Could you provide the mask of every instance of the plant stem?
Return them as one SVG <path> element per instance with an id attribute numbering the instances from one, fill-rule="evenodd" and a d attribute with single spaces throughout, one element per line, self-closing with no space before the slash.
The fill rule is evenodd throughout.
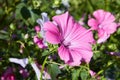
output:
<path id="1" fill-rule="evenodd" d="M 48 56 L 47 55 L 43 63 L 41 71 L 40 80 L 42 80 L 42 76 L 44 69 Z"/>

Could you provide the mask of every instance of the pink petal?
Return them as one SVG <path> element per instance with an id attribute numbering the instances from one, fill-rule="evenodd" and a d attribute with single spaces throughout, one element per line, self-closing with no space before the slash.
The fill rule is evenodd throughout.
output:
<path id="1" fill-rule="evenodd" d="M 90 70 L 89 72 L 92 77 L 94 77 L 96 74 L 94 71 Z"/>
<path id="2" fill-rule="evenodd" d="M 41 48 L 45 48 L 46 47 L 47 49 L 47 46 L 44 45 L 42 41 L 41 40 L 38 44 L 37 42 L 38 47 Z"/>
<path id="3" fill-rule="evenodd" d="M 75 21 L 72 16 L 69 16 L 68 19 L 68 23 L 65 30 L 66 30 L 64 37 L 65 38 L 70 34 L 73 29 L 75 22 Z"/>
<path id="4" fill-rule="evenodd" d="M 104 10 L 98 9 L 100 10 L 96 10 L 93 14 L 93 15 L 96 19 L 97 21 L 98 19 L 98 23 L 100 23 L 104 20 L 105 14 Z"/>
<path id="5" fill-rule="evenodd" d="M 59 30 L 57 26 L 53 23 L 49 21 L 46 22 L 42 25 L 45 27 L 43 27 L 45 31 L 50 31 L 58 34 L 59 32 Z"/>
<path id="6" fill-rule="evenodd" d="M 36 33 L 40 32 L 41 28 L 40 30 L 40 26 L 35 26 L 34 28 L 36 32 Z"/>
<path id="7" fill-rule="evenodd" d="M 72 42 L 70 46 L 69 45 L 69 49 L 75 49 L 88 50 L 92 50 L 91 46 L 92 45 L 86 42 L 81 42 L 83 41 L 79 42 Z"/>
<path id="8" fill-rule="evenodd" d="M 102 28 L 109 34 L 111 34 L 115 32 L 117 28 L 117 24 L 114 22 L 112 23 L 107 24 Z"/>
<path id="9" fill-rule="evenodd" d="M 97 43 L 101 43 L 106 41 L 110 36 L 110 34 L 104 33 L 104 35 L 103 35 L 98 39 Z"/>
<path id="10" fill-rule="evenodd" d="M 69 35 L 66 36 L 65 41 L 69 42 L 73 40 L 74 42 L 74 39 L 80 35 L 81 32 L 82 34 L 83 29 L 80 30 L 80 25 L 77 23 L 75 23 L 73 27 L 72 25 L 72 29 L 70 31 Z"/>
<path id="11" fill-rule="evenodd" d="M 62 33 L 62 35 L 65 35 L 67 29 L 68 23 L 68 21 L 69 17 L 70 17 L 68 12 L 65 13 L 65 14 L 54 16 L 53 19 L 58 25 L 58 26 L 60 29 Z"/>
<path id="12" fill-rule="evenodd" d="M 86 30 L 84 34 L 81 36 L 80 41 L 92 43 L 94 42 L 93 35 L 91 31 L 92 30 Z"/>
<path id="13" fill-rule="evenodd" d="M 61 45 L 58 49 L 58 55 L 59 55 L 61 59 L 65 61 L 65 63 L 69 61 L 70 59 L 69 51 L 66 47 L 65 49 L 65 46 Z"/>
<path id="14" fill-rule="evenodd" d="M 106 23 L 110 23 L 114 21 L 115 21 L 115 17 L 109 12 L 105 12 L 104 20 L 103 23 L 105 20 Z"/>
<path id="15" fill-rule="evenodd" d="M 66 63 L 72 66 L 79 66 L 81 63 L 82 56 L 81 55 L 78 51 L 74 50 L 70 50 L 71 58 L 69 62 Z"/>
<path id="16" fill-rule="evenodd" d="M 91 28 L 92 26 L 92 29 L 97 30 L 98 28 L 98 24 L 97 20 L 96 20 L 92 18 L 88 20 L 88 24 Z"/>
<path id="17" fill-rule="evenodd" d="M 75 43 L 75 40 L 79 40 L 79 39 L 82 35 L 82 33 L 83 35 L 86 30 L 85 28 L 80 25 L 80 24 L 76 22 L 77 23 L 74 23 L 73 29 L 72 27 L 70 34 L 64 39 L 68 42 L 73 42 L 74 41 Z"/>
<path id="18" fill-rule="evenodd" d="M 33 40 L 35 44 L 39 42 L 40 39 L 36 36 L 34 36 Z"/>
<path id="19" fill-rule="evenodd" d="M 86 43 L 87 42 L 93 43 L 94 42 L 93 35 L 91 31 L 92 30 L 87 30 L 78 24 L 76 24 L 78 23 L 74 24 L 74 26 L 72 30 L 71 31 L 71 32 L 65 39 L 66 42 L 71 42 L 71 44 L 75 42 L 80 42 L 81 41 Z"/>
<path id="20" fill-rule="evenodd" d="M 88 63 L 90 62 L 91 58 L 93 55 L 92 49 L 91 51 L 85 50 L 80 50 L 80 52 L 84 61 Z"/>
<path id="21" fill-rule="evenodd" d="M 56 44 L 60 43 L 60 41 L 59 34 L 57 34 L 53 32 L 47 31 L 45 35 L 46 37 L 46 41 L 52 44 Z"/>
<path id="22" fill-rule="evenodd" d="M 103 36 L 105 32 L 103 29 L 98 29 L 98 34 L 99 38 Z"/>
<path id="23" fill-rule="evenodd" d="M 49 21 L 45 23 L 44 26 L 44 30 L 46 31 L 45 35 L 46 39 L 46 41 L 50 42 L 48 43 L 56 44 L 60 43 L 60 34 L 58 29 L 57 26 L 55 26 L 51 21 L 50 23 Z"/>

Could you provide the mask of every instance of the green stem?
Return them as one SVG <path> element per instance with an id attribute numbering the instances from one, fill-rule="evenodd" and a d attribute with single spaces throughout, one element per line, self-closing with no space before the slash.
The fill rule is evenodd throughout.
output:
<path id="1" fill-rule="evenodd" d="M 111 66 L 114 66 L 112 65 L 116 63 L 115 62 L 111 63 L 110 65 L 108 65 L 103 69 L 98 72 L 95 77 L 96 77 L 102 73 Z"/>
<path id="2" fill-rule="evenodd" d="M 48 56 L 47 58 L 47 55 L 43 63 L 41 71 L 40 80 L 42 80 L 42 76 L 44 69 Z"/>
<path id="3" fill-rule="evenodd" d="M 65 65 L 63 64 L 62 64 L 54 62 L 53 62 L 50 61 L 46 63 L 50 63 L 60 65 Z"/>

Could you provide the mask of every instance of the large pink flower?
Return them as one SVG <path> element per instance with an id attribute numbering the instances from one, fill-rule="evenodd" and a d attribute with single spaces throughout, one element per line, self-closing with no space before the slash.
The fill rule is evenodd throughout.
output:
<path id="1" fill-rule="evenodd" d="M 92 27 L 93 30 L 97 30 L 98 32 L 98 34 L 99 38 L 97 42 L 100 43 L 104 42 L 111 36 L 109 35 L 115 32 L 117 27 L 117 23 L 114 22 L 115 20 L 114 14 L 113 16 L 111 13 L 100 9 L 100 10 L 95 11 L 93 14 L 94 18 L 90 18 L 88 22 L 88 25 Z"/>
<path id="2" fill-rule="evenodd" d="M 46 41 L 47 41 L 52 44 L 60 44 L 59 48 L 58 49 L 58 53 L 61 59 L 65 61 L 65 63 L 66 63 L 72 66 L 79 66 L 82 60 L 83 60 L 88 63 L 90 60 L 93 54 L 92 52 L 91 43 L 93 43 L 94 40 L 93 37 L 91 30 L 87 30 L 78 23 L 75 21 L 74 20 L 72 16 L 70 16 L 68 12 L 65 13 L 61 15 L 55 16 L 53 18 L 53 22 L 51 22 L 49 21 L 44 24 L 44 30 L 46 31 L 45 35 L 46 37 Z"/>

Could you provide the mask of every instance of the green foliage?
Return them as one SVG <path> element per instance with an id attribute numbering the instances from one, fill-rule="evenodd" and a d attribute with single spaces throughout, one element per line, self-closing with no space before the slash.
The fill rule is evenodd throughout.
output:
<path id="1" fill-rule="evenodd" d="M 60 71 L 58 65 L 56 64 L 48 64 L 47 68 L 48 72 L 51 76 L 52 80 L 56 80 L 57 79 L 57 75 L 62 72 Z"/>

